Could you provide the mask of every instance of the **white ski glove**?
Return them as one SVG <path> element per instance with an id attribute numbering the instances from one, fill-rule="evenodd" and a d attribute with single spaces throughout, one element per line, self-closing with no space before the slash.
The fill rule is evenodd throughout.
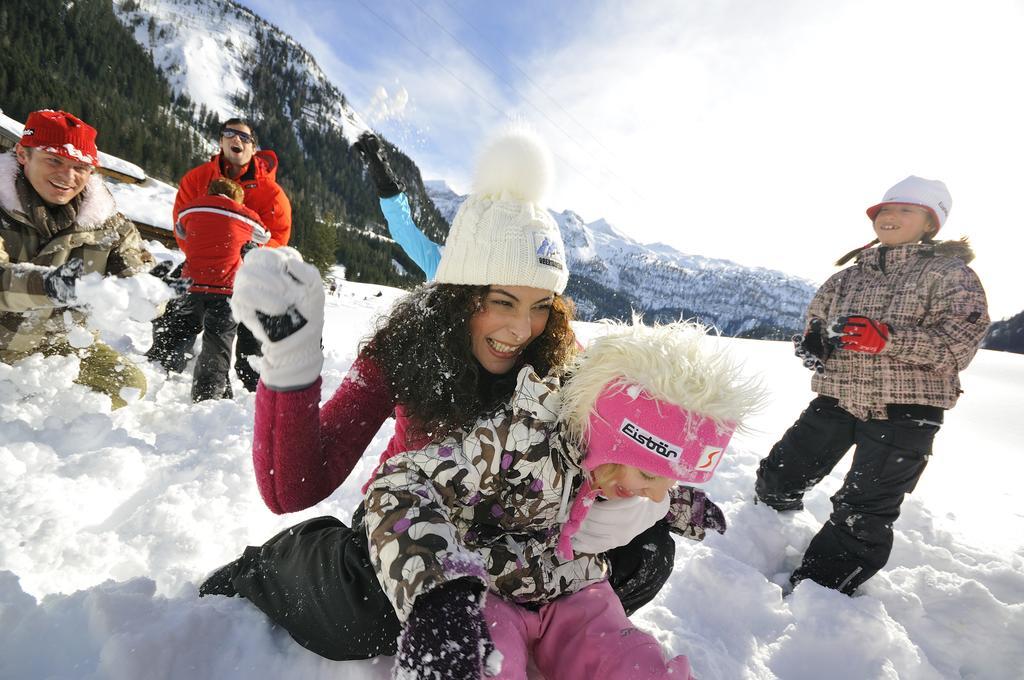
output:
<path id="1" fill-rule="evenodd" d="M 670 503 L 668 493 L 662 502 L 656 502 L 642 496 L 593 502 L 579 529 L 570 539 L 575 553 L 598 554 L 627 544 L 638 535 L 652 526 L 668 514 Z"/>
<path id="2" fill-rule="evenodd" d="M 302 261 L 299 252 L 289 247 L 256 249 L 247 254 L 236 275 L 231 303 L 234 318 L 247 326 L 262 345 L 261 380 L 266 386 L 278 391 L 300 390 L 314 383 L 321 372 L 323 361 L 321 342 L 324 319 L 325 292 L 318 269 Z"/>

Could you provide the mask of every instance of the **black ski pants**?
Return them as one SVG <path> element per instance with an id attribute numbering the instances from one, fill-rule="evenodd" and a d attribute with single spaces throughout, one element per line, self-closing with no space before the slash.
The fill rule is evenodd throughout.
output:
<path id="1" fill-rule="evenodd" d="M 200 587 L 200 596 L 217 594 L 246 597 L 303 646 L 320 655 L 335 660 L 367 659 L 380 655 L 395 655 L 401 626 L 392 605 L 382 589 L 371 564 L 361 505 L 353 515 L 353 529 L 332 517 L 314 518 L 287 529 L 260 546 L 248 546 L 240 558 L 213 573 Z M 659 522 L 626 545 L 607 554 L 611 564 L 611 583 L 629 615 L 651 600 L 668 580 L 673 567 L 675 546 L 666 523 Z"/>
<path id="2" fill-rule="evenodd" d="M 854 459 L 842 486 L 832 497 L 833 511 L 829 519 L 811 542 L 800 565 L 790 578 L 794 584 L 808 578 L 822 585 L 850 594 L 885 565 L 890 555 L 893 542 L 893 527 L 906 494 L 913 491 L 930 458 L 934 437 L 943 421 L 943 410 L 937 407 L 916 405 L 889 405 L 886 419 L 859 420 L 840 407 L 836 399 L 820 396 L 814 399 L 760 463 L 755 486 L 758 500 L 780 511 L 801 509 L 803 494 L 829 473 L 851 447 L 855 446 Z"/>
<path id="3" fill-rule="evenodd" d="M 205 293 L 188 293 L 171 301 L 164 315 L 154 322 L 154 342 L 146 357 L 158 361 L 166 370 L 180 372 L 184 370 L 198 333 L 202 332 L 202 344 L 194 368 L 191 395 L 193 402 L 230 396 L 228 376 L 230 368 L 231 348 L 237 325 L 232 316 L 229 295 Z"/>
<path id="4" fill-rule="evenodd" d="M 237 338 L 235 350 L 235 371 L 246 390 L 252 393 L 256 391 L 259 379 L 259 372 L 250 364 L 249 357 L 262 357 L 262 351 L 260 342 L 244 324 L 238 323 Z"/>
<path id="5" fill-rule="evenodd" d="M 189 293 L 169 301 L 163 315 L 152 321 L 152 346 L 145 354 L 149 360 L 157 362 L 167 371 L 181 373 L 184 369 L 193 349 L 196 336 L 201 328 L 201 323 L 197 328 L 195 319 L 188 307 Z"/>
<path id="6" fill-rule="evenodd" d="M 195 304 L 189 300 L 190 296 L 203 294 L 191 293 L 171 301 L 163 315 L 153 321 L 153 344 L 145 354 L 150 360 L 158 362 L 165 370 L 179 373 L 183 371 L 191 355 L 197 336 L 204 328 L 202 320 L 197 317 Z M 253 356 L 262 356 L 261 345 L 245 325 L 234 322 L 235 327 L 232 335 L 235 340 L 235 371 L 247 391 L 255 392 L 259 379 L 259 373 L 250 365 L 249 358 Z M 229 384 L 223 396 L 230 396 Z M 231 310 L 227 307 L 227 318 L 231 317 Z M 228 361 L 230 366 L 230 347 L 229 343 Z M 216 297 L 230 298 L 222 295 Z"/>
<path id="7" fill-rule="evenodd" d="M 234 341 L 237 325 L 233 318 L 230 306 L 230 297 L 225 295 L 203 294 L 193 294 L 194 315 L 201 319 L 202 329 L 202 345 L 194 367 L 191 395 L 193 402 L 230 396 L 229 377 L 232 341 Z"/>

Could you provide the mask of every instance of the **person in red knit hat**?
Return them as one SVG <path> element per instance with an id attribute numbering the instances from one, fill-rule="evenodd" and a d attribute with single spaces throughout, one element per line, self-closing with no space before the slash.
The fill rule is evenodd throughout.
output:
<path id="1" fill-rule="evenodd" d="M 109 396 L 115 409 L 127 404 L 126 397 L 140 397 L 146 390 L 146 379 L 139 369 L 108 346 L 95 340 L 89 347 L 71 346 L 67 333 L 85 320 L 75 308 L 75 285 L 81 275 L 92 272 L 123 277 L 150 270 L 153 260 L 134 225 L 117 210 L 113 198 L 94 171 L 99 164 L 95 129 L 69 112 L 39 109 L 28 116 L 21 139 L 11 153 L 0 156 L 0 361 L 10 363 L 36 352 L 51 355 L 76 355 L 82 360 L 77 381 Z"/>
<path id="2" fill-rule="evenodd" d="M 183 297 L 175 315 L 175 320 L 183 336 L 193 337 L 202 330 L 202 348 L 197 358 L 193 375 L 192 400 L 196 402 L 226 396 L 232 346 L 237 326 L 229 307 L 235 275 L 242 261 L 243 254 L 254 247 L 266 244 L 271 236 L 261 222 L 258 214 L 242 205 L 244 190 L 238 183 L 226 177 L 217 177 L 210 182 L 207 194 L 184 205 L 178 215 L 174 232 L 176 241 L 186 257 L 181 276 L 192 281 L 187 294 Z M 167 350 L 180 353 L 182 364 L 186 347 L 177 346 Z"/>

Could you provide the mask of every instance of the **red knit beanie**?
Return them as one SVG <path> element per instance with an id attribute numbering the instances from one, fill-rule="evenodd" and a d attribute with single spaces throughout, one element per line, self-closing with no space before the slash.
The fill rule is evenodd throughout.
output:
<path id="1" fill-rule="evenodd" d="M 95 129 L 72 114 L 63 111 L 39 110 L 31 113 L 26 121 L 20 143 L 23 147 L 36 148 L 74 161 L 87 163 L 95 166 L 99 166 L 98 153 L 95 141 L 97 133 Z"/>

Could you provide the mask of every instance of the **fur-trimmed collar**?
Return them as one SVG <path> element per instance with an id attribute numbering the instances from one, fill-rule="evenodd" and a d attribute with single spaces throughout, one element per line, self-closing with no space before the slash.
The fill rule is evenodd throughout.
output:
<path id="1" fill-rule="evenodd" d="M 903 252 L 908 256 L 916 252 L 931 253 L 937 256 L 958 258 L 967 265 L 976 257 L 966 237 L 960 239 L 940 241 L 923 242 L 885 247 L 892 253 Z M 860 251 L 857 256 L 857 262 L 876 262 L 878 258 L 878 252 L 883 246 L 877 245 Z"/>
<path id="2" fill-rule="evenodd" d="M 976 256 L 970 245 L 967 237 L 963 237 L 957 240 L 936 241 L 934 244 L 934 251 L 937 255 L 953 257 L 961 259 L 965 264 L 969 264 Z"/>
<path id="3" fill-rule="evenodd" d="M 108 189 L 104 185 L 100 173 L 94 172 L 82 194 L 82 201 L 75 221 L 76 225 L 87 228 L 93 227 L 103 223 L 117 212 L 116 204 Z M 11 213 L 25 214 L 15 186 L 15 179 L 19 171 L 19 164 L 13 150 L 9 153 L 0 154 L 0 207 Z"/>

